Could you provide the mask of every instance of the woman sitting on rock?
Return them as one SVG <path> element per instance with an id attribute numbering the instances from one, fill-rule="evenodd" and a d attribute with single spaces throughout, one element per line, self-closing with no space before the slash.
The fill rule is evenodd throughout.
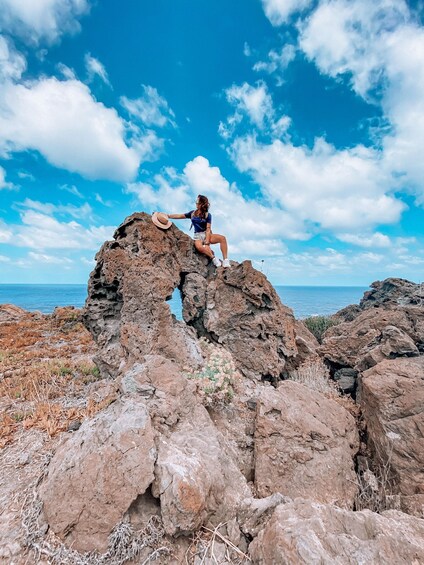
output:
<path id="1" fill-rule="evenodd" d="M 228 252 L 228 247 L 226 238 L 222 235 L 211 233 L 211 227 L 212 217 L 209 211 L 209 201 L 207 197 L 203 195 L 198 195 L 196 202 L 196 210 L 192 210 L 184 214 L 171 214 L 167 216 L 171 219 L 183 219 L 187 218 L 191 219 L 192 225 L 194 228 L 194 244 L 197 250 L 211 258 L 214 265 L 217 267 L 221 266 L 221 262 L 215 255 L 209 245 L 219 243 L 223 258 L 222 267 L 230 267 L 230 262 L 227 256 Z"/>

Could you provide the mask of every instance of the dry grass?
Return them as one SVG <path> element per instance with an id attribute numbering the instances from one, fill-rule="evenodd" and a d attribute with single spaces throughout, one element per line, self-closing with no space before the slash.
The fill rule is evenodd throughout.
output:
<path id="1" fill-rule="evenodd" d="M 153 562 L 157 559 L 171 554 L 172 549 L 165 539 L 165 533 L 161 519 L 157 516 L 152 516 L 144 528 L 136 532 L 127 520 L 123 520 L 115 526 L 108 539 L 108 547 L 106 552 L 102 554 L 94 551 L 82 553 L 64 545 L 62 541 L 53 534 L 51 530 L 46 532 L 42 517 L 42 505 L 37 488 L 45 476 L 51 455 L 46 457 L 41 474 L 27 490 L 27 494 L 21 510 L 22 525 L 25 533 L 25 545 L 29 553 L 28 562 L 46 562 L 52 565 L 120 565 L 135 560 L 142 565 Z"/>
<path id="2" fill-rule="evenodd" d="M 221 523 L 213 529 L 204 527 L 193 535 L 192 541 L 185 555 L 185 565 L 191 565 L 198 562 L 201 565 L 212 560 L 215 564 L 224 563 L 231 565 L 245 565 L 252 562 L 250 557 L 243 552 L 219 531 L 226 523 Z M 220 545 L 220 556 L 217 550 Z"/>
<path id="3" fill-rule="evenodd" d="M 357 473 L 358 488 L 358 492 L 355 499 L 355 509 L 358 510 L 368 509 L 374 512 L 380 513 L 386 510 L 393 508 L 393 501 L 395 497 L 393 494 L 393 485 L 391 467 L 391 461 L 393 446 L 391 445 L 387 457 L 383 457 L 380 453 L 375 453 L 373 462 L 370 468 L 367 463 L 367 468 Z"/>
<path id="4" fill-rule="evenodd" d="M 352 416 L 358 419 L 360 414 L 360 409 L 350 396 L 342 395 L 338 387 L 336 382 L 331 379 L 328 367 L 323 362 L 321 359 L 318 358 L 300 365 L 298 369 L 290 372 L 288 378 L 304 385 L 311 389 L 320 393 L 333 400 L 350 412 Z"/>
<path id="5" fill-rule="evenodd" d="M 70 425 L 94 414 L 113 400 L 108 398 L 99 403 L 86 399 L 87 386 L 99 379 L 100 374 L 92 359 L 95 347 L 90 335 L 80 322 L 80 311 L 69 308 L 60 308 L 51 316 L 29 313 L 19 321 L 0 324 L 0 401 L 4 408 L 0 423 L 0 449 L 13 442 L 14 433 L 21 427 L 24 429 L 35 428 L 43 430 L 51 437 L 68 429 Z"/>
<path id="6" fill-rule="evenodd" d="M 330 378 L 329 371 L 321 359 L 318 358 L 300 365 L 297 369 L 290 372 L 289 379 L 300 383 L 317 392 L 319 392 L 328 396 L 340 396 L 339 390 L 335 382 Z"/>

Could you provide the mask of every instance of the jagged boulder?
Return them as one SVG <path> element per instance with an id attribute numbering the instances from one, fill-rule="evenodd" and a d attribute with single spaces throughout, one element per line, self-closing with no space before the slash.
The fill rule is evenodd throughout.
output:
<path id="1" fill-rule="evenodd" d="M 348 367 L 361 371 L 366 370 L 385 359 L 419 356 L 424 350 L 424 286 L 402 279 L 390 278 L 383 281 L 377 281 L 371 284 L 372 290 L 366 292 L 358 305 L 351 305 L 337 312 L 334 317 L 339 323 L 329 328 L 324 335 L 322 345 L 319 349 L 320 354 L 336 369 Z"/>
<path id="2" fill-rule="evenodd" d="M 47 522 L 54 532 L 68 544 L 81 551 L 105 550 L 107 546 L 107 539 L 112 530 L 135 500 L 147 490 L 154 478 L 154 466 L 156 457 L 155 435 L 146 406 L 132 399 L 126 399 L 117 401 L 90 420 L 85 421 L 76 433 L 61 445 L 55 454 L 49 466 L 47 475 L 40 487 L 39 492 Z"/>
<path id="3" fill-rule="evenodd" d="M 147 214 L 140 213 L 131 215 L 116 231 L 113 242 L 106 242 L 96 256 L 97 264 L 90 277 L 84 321 L 101 349 L 97 360 L 102 373 L 114 376 L 138 362 L 142 362 L 145 355 L 159 354 L 176 361 L 182 366 L 201 364 L 201 358 L 196 337 L 204 336 L 225 346 L 232 354 L 236 362 L 245 375 L 255 378 L 277 379 L 289 369 L 297 365 L 313 354 L 317 344 L 314 337 L 303 326 L 300 330 L 290 309 L 282 305 L 276 292 L 263 274 L 255 270 L 248 260 L 238 265 L 234 262 L 230 269 L 216 269 L 208 263 L 207 259 L 196 252 L 192 240 L 174 225 L 168 230 L 164 231 L 156 227 Z M 177 287 L 181 290 L 184 322 L 174 319 L 166 302 Z"/>
<path id="4" fill-rule="evenodd" d="M 339 564 L 344 565 L 356 565 L 361 562 L 378 565 L 395 564 L 418 564 L 424 562 L 424 521 L 395 510 L 385 511 L 379 514 L 366 510 L 355 512 L 339 508 L 333 505 L 320 504 L 299 498 L 291 502 L 278 505 L 271 518 L 250 545 L 249 552 L 253 562 L 258 565 L 283 565 L 319 563 L 325 565 Z"/>
<path id="5" fill-rule="evenodd" d="M 206 523 L 217 524 L 235 518 L 240 500 L 252 496 L 246 480 L 236 463 L 235 455 L 205 409 L 196 393 L 196 384 L 183 375 L 175 362 L 157 355 L 146 356 L 144 364 L 136 364 L 115 382 L 122 396 L 109 407 L 84 423 L 56 452 L 49 466 L 49 470 L 39 489 L 45 517 L 52 530 L 68 544 L 82 551 L 104 551 L 109 534 L 120 521 L 129 517 L 134 523 L 145 522 L 146 513 L 152 512 L 159 515 L 168 535 L 190 534 Z"/>
<path id="6" fill-rule="evenodd" d="M 18 321 L 27 316 L 31 316 L 29 312 L 15 305 L 11 304 L 0 304 L 0 323 L 14 322 Z"/>
<path id="7" fill-rule="evenodd" d="M 366 370 L 385 359 L 392 359 L 396 357 L 413 357 L 419 355 L 424 343 L 424 308 L 415 307 L 412 311 L 404 307 L 392 308 L 377 307 L 364 310 L 350 322 L 343 322 L 328 329 L 325 333 L 323 342 L 319 349 L 324 358 L 336 368 L 350 367 L 360 371 Z"/>
<path id="8" fill-rule="evenodd" d="M 191 414 L 180 423 L 168 438 L 161 438 L 158 448 L 158 458 L 155 471 L 155 479 L 152 492 L 161 501 L 161 510 L 165 528 L 168 534 L 187 534 L 198 529 L 209 520 L 215 525 L 235 517 L 240 501 L 251 495 L 246 480 L 225 448 L 225 442 L 203 406 L 197 406 Z"/>
<path id="9" fill-rule="evenodd" d="M 332 503 L 345 507 L 352 507 L 357 490 L 353 459 L 359 447 L 359 439 L 355 421 L 348 411 L 337 403 L 321 394 L 293 381 L 284 381 L 276 391 L 270 387 L 263 389 L 258 400 L 255 435 L 255 484 L 258 495 L 262 498 L 277 492 L 292 498 L 300 496 L 321 502 Z"/>
<path id="10" fill-rule="evenodd" d="M 365 372 L 360 379 L 360 393 L 359 398 L 367 428 L 369 445 L 373 451 L 376 464 L 383 468 L 388 467 L 390 472 L 385 474 L 389 483 L 385 487 L 388 494 L 396 495 L 402 510 L 424 518 L 424 356 L 412 359 L 404 359 L 386 360 Z"/>
<path id="11" fill-rule="evenodd" d="M 390 307 L 407 306 L 413 306 L 424 307 L 424 285 L 414 283 L 405 279 L 397 278 L 389 278 L 382 281 L 375 281 L 370 286 L 372 290 L 365 292 L 363 297 L 359 305 L 361 309 L 365 309 L 383 306 L 386 308 Z"/>

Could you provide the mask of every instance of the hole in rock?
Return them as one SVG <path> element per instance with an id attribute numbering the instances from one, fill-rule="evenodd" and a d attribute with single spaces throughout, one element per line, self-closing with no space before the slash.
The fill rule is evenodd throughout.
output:
<path id="1" fill-rule="evenodd" d="M 167 301 L 169 304 L 171 311 L 172 314 L 175 315 L 176 319 L 181 321 L 183 320 L 182 313 L 182 301 L 181 292 L 178 287 L 174 289 L 173 293 L 170 298 L 169 297 Z"/>

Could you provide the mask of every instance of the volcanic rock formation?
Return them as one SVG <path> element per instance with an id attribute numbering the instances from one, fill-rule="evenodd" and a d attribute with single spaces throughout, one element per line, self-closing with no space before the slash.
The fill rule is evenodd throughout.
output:
<path id="1" fill-rule="evenodd" d="M 49 529 L 73 550 L 104 552 L 116 542 L 116 531 L 139 528 L 144 533 L 154 517 L 172 554 L 161 553 L 158 562 L 165 564 L 185 562 L 190 549 L 190 539 L 204 527 L 213 535 L 209 554 L 196 555 L 189 563 L 229 563 L 236 559 L 264 564 L 327 562 L 420 562 L 424 556 L 423 521 L 402 512 L 355 512 L 359 484 L 354 470 L 360 441 L 353 403 L 337 397 L 331 385 L 325 395 L 291 379 L 311 366 L 316 378 L 324 379 L 319 350 L 333 370 L 339 370 L 339 380 L 359 374 L 361 403 L 369 441 L 369 448 L 389 460 L 403 509 L 419 516 L 422 479 L 422 402 L 421 311 L 417 302 L 399 306 L 397 292 L 378 286 L 372 302 L 378 307 L 368 307 L 370 298 L 349 312 L 351 318 L 328 330 L 321 348 L 303 324 L 295 320 L 291 310 L 282 305 L 270 282 L 247 261 L 217 270 L 195 251 L 191 239 L 174 226 L 165 232 L 156 227 L 145 213 L 129 216 L 115 233 L 114 241 L 103 244 L 90 278 L 84 320 L 99 347 L 96 359 L 103 379 L 95 385 L 106 390 L 111 403 L 61 441 L 37 489 Z M 183 320 L 176 320 L 166 302 L 177 288 L 181 292 Z M 226 396 L 211 401 L 218 378 L 227 386 Z M 158 555 L 144 545 L 142 561 Z M 384 288 L 397 299 L 384 300 Z"/>
<path id="2" fill-rule="evenodd" d="M 208 259 L 195 252 L 192 240 L 174 225 L 168 231 L 157 228 L 147 214 L 139 213 L 128 217 L 115 233 L 113 242 L 106 242 L 96 256 L 97 264 L 90 278 L 85 313 L 85 322 L 101 349 L 97 361 L 102 373 L 114 376 L 149 354 L 159 354 L 180 364 L 195 366 L 201 364 L 201 357 L 196 338 L 203 336 L 222 345 L 230 351 L 243 374 L 258 379 L 276 380 L 313 354 L 317 344 L 311 333 L 294 318 L 293 312 L 281 303 L 276 292 L 263 274 L 254 269 L 249 261 L 238 264 L 233 263 L 231 269 L 218 269 L 208 264 Z M 166 302 L 177 288 L 181 291 L 184 322 L 176 320 Z"/>

